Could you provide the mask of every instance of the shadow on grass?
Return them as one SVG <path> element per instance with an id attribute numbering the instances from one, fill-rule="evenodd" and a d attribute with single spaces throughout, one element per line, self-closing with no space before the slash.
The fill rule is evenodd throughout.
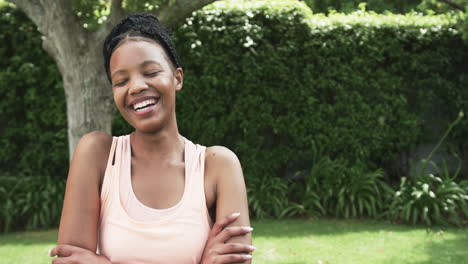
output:
<path id="1" fill-rule="evenodd" d="M 438 263 L 468 263 L 468 235 L 463 237 L 459 237 L 455 239 L 447 240 L 440 242 L 435 241 L 429 244 L 426 249 L 428 254 L 430 257 L 430 261 L 417 263 L 417 264 Z"/>
<path id="2" fill-rule="evenodd" d="M 296 219 L 292 220 L 254 220 L 252 226 L 255 228 L 254 235 L 269 237 L 281 237 L 290 238 L 307 236 L 311 235 L 315 236 L 353 233 L 372 232 L 392 232 L 397 233 L 412 232 L 416 230 L 420 230 L 428 232 L 436 232 L 442 230 L 448 231 L 452 233 L 456 233 L 463 234 L 468 237 L 468 229 L 464 228 L 459 228 L 435 227 L 428 229 L 422 226 L 411 226 L 400 224 L 396 224 L 386 223 L 381 221 L 352 219 L 348 220 L 336 219 L 323 219 L 315 220 Z M 259 226 L 255 224 L 259 222 Z"/>
<path id="3" fill-rule="evenodd" d="M 427 258 L 426 260 L 418 261 L 413 261 L 403 260 L 398 256 L 389 258 L 382 262 L 382 264 L 393 264 L 397 263 L 414 264 L 438 264 L 442 263 L 459 264 L 468 264 L 468 236 L 461 236 L 454 239 L 445 239 L 441 241 L 432 240 L 428 240 L 426 244 L 417 246 L 418 247 L 424 247 L 424 251 Z M 416 250 L 419 248 L 408 248 L 407 251 Z"/>

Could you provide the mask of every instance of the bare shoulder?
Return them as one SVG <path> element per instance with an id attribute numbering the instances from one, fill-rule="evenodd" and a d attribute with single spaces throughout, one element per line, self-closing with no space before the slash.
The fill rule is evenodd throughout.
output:
<path id="1" fill-rule="evenodd" d="M 211 168 L 215 168 L 217 170 L 222 170 L 233 166 L 240 166 L 240 162 L 237 156 L 234 152 L 227 148 L 223 146 L 212 146 L 206 148 L 206 157 L 205 164 Z"/>
<path id="2" fill-rule="evenodd" d="M 216 185 L 224 181 L 228 181 L 234 178 L 242 179 L 243 182 L 243 176 L 241 164 L 237 156 L 234 152 L 227 148 L 222 146 L 212 146 L 207 148 L 205 154 L 206 155 L 205 162 L 205 177 L 210 181 Z"/>
<path id="3" fill-rule="evenodd" d="M 95 131 L 84 135 L 79 141 L 76 147 L 75 151 L 73 155 L 73 159 L 82 162 L 86 162 L 88 166 L 94 167 L 99 169 L 100 171 L 104 172 L 107 163 L 107 159 L 109 154 L 112 143 L 112 136 L 105 132 L 99 131 Z"/>
<path id="4" fill-rule="evenodd" d="M 78 145 L 84 147 L 82 148 L 100 149 L 100 148 L 109 150 L 112 142 L 112 136 L 105 132 L 101 131 L 94 131 L 89 133 L 88 133 L 83 136 L 82 137 L 79 142 Z"/>

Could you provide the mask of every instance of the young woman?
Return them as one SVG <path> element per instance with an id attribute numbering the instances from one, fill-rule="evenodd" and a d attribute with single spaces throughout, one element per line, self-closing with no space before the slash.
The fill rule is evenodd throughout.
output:
<path id="1" fill-rule="evenodd" d="M 69 172 L 57 246 L 51 251 L 50 256 L 58 256 L 51 263 L 112 263 L 139 264 L 162 263 L 250 263 L 251 253 L 255 248 L 251 246 L 251 235 L 245 186 L 241 166 L 235 154 L 228 149 L 220 146 L 205 147 L 194 143 L 180 135 L 177 127 L 175 107 L 176 93 L 183 88 L 183 72 L 174 46 L 168 34 L 155 17 L 149 14 L 141 13 L 128 16 L 115 26 L 105 40 L 103 51 L 106 72 L 111 83 L 115 105 L 127 122 L 136 129 L 129 136 L 113 137 L 103 132 L 92 132 L 82 137 L 75 150 Z"/>

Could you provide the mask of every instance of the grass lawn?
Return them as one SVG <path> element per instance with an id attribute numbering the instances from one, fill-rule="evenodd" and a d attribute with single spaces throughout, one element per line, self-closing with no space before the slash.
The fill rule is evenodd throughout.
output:
<path id="1" fill-rule="evenodd" d="M 395 225 L 367 220 L 331 220 L 325 219 L 316 221 L 302 220 L 271 220 L 253 221 L 254 233 L 254 243 L 257 248 L 253 263 L 311 264 L 398 264 L 402 263 L 415 264 L 443 263 L 448 264 L 468 264 L 468 229 L 444 228 L 440 227 L 427 230 L 422 227 L 412 227 L 400 225 Z M 14 233 L 0 236 L 0 264 L 51 263 L 46 253 L 54 245 L 57 233 L 56 229 L 45 231 Z"/>

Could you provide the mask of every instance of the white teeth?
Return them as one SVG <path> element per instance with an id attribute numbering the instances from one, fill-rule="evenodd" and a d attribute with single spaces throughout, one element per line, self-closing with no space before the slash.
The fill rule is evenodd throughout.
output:
<path id="1" fill-rule="evenodd" d="M 154 99 L 150 99 L 134 104 L 133 106 L 134 110 L 135 110 L 146 107 L 147 106 L 151 104 L 155 104 L 156 102 L 156 100 Z"/>

